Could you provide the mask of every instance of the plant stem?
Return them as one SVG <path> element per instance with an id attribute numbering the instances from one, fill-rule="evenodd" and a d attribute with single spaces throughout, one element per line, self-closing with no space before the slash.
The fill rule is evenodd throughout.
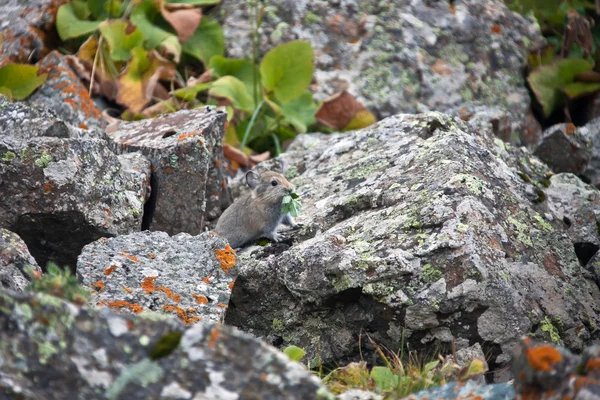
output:
<path id="1" fill-rule="evenodd" d="M 258 114 L 265 102 L 263 98 L 258 105 L 256 109 L 255 109 L 247 126 L 243 137 L 240 145 L 240 149 L 243 151 L 247 142 L 248 137 L 258 115 Z"/>
<path id="2" fill-rule="evenodd" d="M 275 133 L 271 133 L 271 135 L 275 145 L 275 150 L 276 152 L 275 157 L 279 156 L 282 152 L 282 151 L 279 139 Z"/>
<path id="3" fill-rule="evenodd" d="M 92 96 L 92 92 L 95 78 L 95 72 L 97 65 L 102 44 L 103 37 L 101 35 L 98 40 L 96 52 L 94 59 L 94 60 L 90 77 L 89 95 Z"/>

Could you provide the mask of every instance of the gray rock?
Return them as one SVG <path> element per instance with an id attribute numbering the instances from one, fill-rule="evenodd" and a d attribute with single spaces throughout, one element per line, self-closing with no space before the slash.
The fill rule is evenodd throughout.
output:
<path id="1" fill-rule="evenodd" d="M 573 328 L 582 334 L 582 342 L 598 339 L 599 332 L 590 326 L 600 323 L 597 300 L 600 289 L 578 261 L 562 221 L 556 220 L 543 203 L 529 200 L 529 191 L 547 176 L 548 168 L 523 148 L 516 150 L 488 134 L 477 134 L 463 121 L 436 113 L 417 115 L 397 115 L 362 131 L 336 135 L 301 135 L 281 158 L 301 198 L 304 212 L 298 219 L 306 228 L 289 241 L 265 247 L 251 246 L 238 254 L 240 271 L 225 321 L 282 346 L 292 344 L 305 348 L 310 356 L 340 362 L 358 357 L 358 336 L 366 330 L 378 344 L 397 350 L 405 338 L 415 350 L 428 348 L 433 341 L 442 343 L 448 353 L 453 336 L 458 350 L 479 342 L 485 354 L 493 355 L 488 361 L 493 372 L 508 364 L 512 348 L 521 335 L 530 334 L 547 337 L 549 327 L 541 321 L 560 321 L 560 328 L 553 327 L 559 335 Z"/>
<path id="2" fill-rule="evenodd" d="M 410 0 L 390 1 L 323 0 L 307 1 L 272 0 L 266 7 L 259 35 L 262 54 L 279 44 L 298 39 L 310 41 L 315 51 L 315 71 L 312 89 L 317 100 L 322 100 L 336 92 L 346 89 L 382 118 L 398 113 L 432 110 L 446 111 L 470 101 L 479 101 L 487 105 L 504 106 L 509 112 L 515 133 L 524 130 L 523 121 L 530 112 L 530 97 L 525 87 L 522 72 L 526 64 L 527 50 L 539 46 L 545 42 L 535 21 L 509 11 L 500 0 L 468 0 L 455 2 L 455 14 L 451 10 L 447 1 Z M 228 55 L 232 57 L 248 57 L 252 49 L 251 38 L 252 20 L 245 0 L 229 0 L 221 10 Z"/>
<path id="3" fill-rule="evenodd" d="M 226 310 L 237 273 L 235 252 L 227 245 L 225 240 L 207 232 L 195 237 L 185 233 L 170 237 L 167 233 L 145 231 L 109 239 L 103 238 L 84 247 L 77 263 L 77 272 L 80 282 L 97 292 L 90 298 L 90 304 L 110 307 L 120 312 L 137 313 L 147 310 L 164 312 L 176 315 L 185 323 L 221 321 Z"/>
<path id="4" fill-rule="evenodd" d="M 23 291 L 30 281 L 31 277 L 29 272 L 37 272 L 41 274 L 41 270 L 29 252 L 25 244 L 18 235 L 6 229 L 0 228 L 0 287 L 16 291 Z M 31 271 L 27 270 L 31 267 Z"/>
<path id="5" fill-rule="evenodd" d="M 337 396 L 337 400 L 383 400 L 383 396 L 377 394 L 372 392 L 355 389 L 351 389 Z"/>
<path id="6" fill-rule="evenodd" d="M 65 56 L 54 50 L 47 55 L 38 63 L 40 70 L 48 73 L 47 81 L 26 101 L 30 104 L 42 106 L 52 111 L 64 121 L 84 130 L 91 130 L 90 135 L 100 137 L 105 124 L 102 118 L 101 113 L 89 95 L 88 90 L 81 82 L 66 60 Z"/>
<path id="7" fill-rule="evenodd" d="M 153 172 L 152 177 L 153 196 L 150 200 L 152 209 L 147 228 L 172 234 L 183 232 L 197 234 L 203 230 L 206 220 L 216 219 L 221 213 L 221 209 L 229 205 L 229 193 L 224 182 L 222 163 L 222 143 L 226 118 L 226 113 L 207 107 L 181 111 L 138 122 L 113 124 L 107 128 L 106 134 L 116 152 L 131 151 L 140 151 L 151 160 Z"/>
<path id="8" fill-rule="evenodd" d="M 561 123 L 553 126 L 545 130 L 541 139 L 536 147 L 533 151 L 533 153 L 552 168 L 555 173 L 565 172 L 569 172 L 577 174 L 583 173 L 588 166 L 592 157 L 592 143 L 589 136 L 583 131 L 568 123 Z"/>
<path id="9" fill-rule="evenodd" d="M 156 320 L 154 312 L 145 317 L 121 316 L 107 310 L 94 311 L 76 307 L 48 295 L 28 295 L 0 290 L 0 358 L 3 362 L 0 377 L 0 399 L 75 399 L 79 400 L 112 399 L 241 399 L 329 399 L 333 398 L 314 375 L 271 347 L 233 328 L 219 324 L 198 324 L 189 329 L 175 319 L 166 317 Z"/>
<path id="10" fill-rule="evenodd" d="M 560 220 L 564 221 L 568 228 L 567 232 L 575 246 L 575 250 L 582 265 L 586 265 L 600 247 L 600 192 L 596 187 L 586 184 L 573 174 L 561 173 L 550 178 L 550 185 L 546 190 L 549 210 Z"/>
<path id="11" fill-rule="evenodd" d="M 592 140 L 593 144 L 592 156 L 589 164 L 583 175 L 589 179 L 590 183 L 600 188 L 600 118 L 596 118 L 580 129 L 585 129 L 586 135 Z"/>
<path id="12" fill-rule="evenodd" d="M 480 383 L 472 381 L 468 381 L 463 383 L 452 382 L 442 386 L 421 391 L 412 395 L 406 397 L 407 400 L 441 400 L 468 399 L 475 398 L 487 400 L 511 400 L 515 398 L 515 390 L 511 384 L 504 383 L 488 385 L 484 383 Z"/>
<path id="13" fill-rule="evenodd" d="M 593 257 L 588 261 L 587 266 L 588 270 L 592 273 L 595 278 L 598 285 L 600 286 L 600 251 L 597 251 Z"/>
<path id="14" fill-rule="evenodd" d="M 123 234 L 141 230 L 143 208 L 149 192 L 150 163 L 141 154 L 131 154 L 117 157 L 109 150 L 105 141 L 98 139 L 65 139 L 53 137 L 39 137 L 28 140 L 20 140 L 0 135 L 0 225 L 5 227 L 20 235 L 39 264 L 43 266 L 51 259 L 61 266 L 68 265 L 74 267 L 81 248 L 85 245 L 101 237 Z"/>

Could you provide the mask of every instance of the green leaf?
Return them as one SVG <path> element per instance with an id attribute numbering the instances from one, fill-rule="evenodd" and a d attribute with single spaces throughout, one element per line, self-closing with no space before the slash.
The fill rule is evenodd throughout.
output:
<path id="1" fill-rule="evenodd" d="M 159 46 L 160 53 L 167 58 L 172 60 L 176 63 L 179 63 L 182 50 L 182 46 L 179 40 L 175 35 L 171 35 L 161 42 Z"/>
<path id="2" fill-rule="evenodd" d="M 48 74 L 46 73 L 39 75 L 37 74 L 38 70 L 37 66 L 21 64 L 8 64 L 0 68 L 0 92 L 6 94 L 12 99 L 19 100 L 23 100 L 29 96 L 35 90 L 45 82 Z"/>
<path id="3" fill-rule="evenodd" d="M 112 20 L 102 22 L 99 27 L 103 37 L 107 40 L 110 50 L 111 58 L 116 61 L 127 61 L 131 56 L 131 50 L 142 45 L 144 40 L 142 32 L 136 27 L 123 20 Z"/>
<path id="4" fill-rule="evenodd" d="M 299 361 L 306 353 L 303 349 L 293 345 L 286 347 L 283 351 L 283 353 L 287 355 L 288 357 L 294 361 Z"/>
<path id="5" fill-rule="evenodd" d="M 68 3 L 59 7 L 56 19 L 56 27 L 59 35 L 62 41 L 89 34 L 95 31 L 100 23 L 99 21 L 88 21 L 79 19 L 76 15 L 72 5 Z"/>
<path id="6" fill-rule="evenodd" d="M 263 85 L 268 91 L 274 91 L 275 95 L 279 101 L 284 102 L 290 101 L 298 97 L 306 90 L 312 79 L 313 71 L 313 51 L 311 46 L 308 42 L 302 41 L 294 41 L 278 46 L 269 51 L 264 57 L 260 65 L 260 69 Z"/>
<path id="7" fill-rule="evenodd" d="M 361 129 L 369 126 L 377 122 L 376 117 L 369 111 L 365 109 L 358 112 L 356 114 L 348 124 L 347 126 L 342 129 L 342 131 L 347 131 Z"/>
<path id="8" fill-rule="evenodd" d="M 198 27 L 194 33 L 185 43 L 183 47 L 183 51 L 207 65 L 213 56 L 224 55 L 225 49 L 225 41 L 223 32 L 221 26 L 215 21 L 205 16 L 204 15 Z"/>
<path id="9" fill-rule="evenodd" d="M 157 10 L 153 3 L 149 1 L 143 2 L 134 9 L 131 15 L 131 20 L 141 31 L 145 40 L 145 47 L 148 49 L 154 49 L 170 37 L 178 38 L 173 32 L 163 29 L 159 26 L 165 22 L 161 15 L 159 10 Z"/>
<path id="10" fill-rule="evenodd" d="M 315 113 L 317 109 L 316 105 L 313 101 L 312 95 L 309 91 L 305 91 L 300 96 L 293 100 L 279 105 L 279 108 L 284 118 L 282 122 L 291 124 L 298 133 L 305 133 L 308 127 L 316 122 Z"/>
<path id="11" fill-rule="evenodd" d="M 576 98 L 580 96 L 591 94 L 600 90 L 600 83 L 584 82 L 574 82 L 564 86 L 562 89 L 565 94 L 571 99 Z"/>
<path id="12" fill-rule="evenodd" d="M 105 20 L 109 18 L 113 18 L 121 16 L 123 7 L 127 5 L 120 0 L 87 0 L 87 4 L 92 14 L 96 20 Z"/>
<path id="13" fill-rule="evenodd" d="M 250 113 L 254 108 L 254 103 L 252 97 L 247 91 L 245 86 L 242 81 L 232 76 L 226 76 L 219 79 L 213 83 L 209 93 L 211 96 L 229 99 L 235 109 Z"/>
<path id="14" fill-rule="evenodd" d="M 398 376 L 393 373 L 388 367 L 376 366 L 371 370 L 370 377 L 375 381 L 378 392 L 386 392 L 391 391 L 398 386 Z"/>
<path id="15" fill-rule="evenodd" d="M 428 374 L 428 373 L 436 367 L 438 366 L 439 362 L 437 359 L 426 364 L 423 369 L 424 375 Z"/>
<path id="16" fill-rule="evenodd" d="M 585 59 L 569 58 L 559 60 L 550 64 L 541 66 L 532 72 L 528 77 L 528 81 L 537 99 L 542 106 L 545 117 L 549 117 L 553 111 L 564 105 L 564 97 L 561 91 L 564 87 L 573 82 L 575 77 L 579 74 L 591 70 L 595 64 Z"/>
<path id="17" fill-rule="evenodd" d="M 253 65 L 251 61 L 247 59 L 238 59 L 226 58 L 220 55 L 217 55 L 212 57 L 207 68 L 213 69 L 213 73 L 219 77 L 230 75 L 235 77 L 242 81 L 246 86 L 248 93 L 253 94 L 253 72 L 257 72 L 256 76 L 260 81 L 260 75 L 257 67 Z"/>
<path id="18" fill-rule="evenodd" d="M 86 20 L 91 14 L 90 10 L 87 3 L 85 1 L 77 0 L 72 0 L 70 3 L 72 6 L 74 13 L 78 19 L 82 20 Z"/>
<path id="19" fill-rule="evenodd" d="M 282 204 L 283 202 L 282 213 L 284 215 L 288 213 L 293 217 L 297 217 L 301 212 L 302 207 L 297 194 L 293 193 L 290 195 L 286 195 L 283 199 Z"/>
<path id="20" fill-rule="evenodd" d="M 200 83 L 195 85 L 179 89 L 172 92 L 175 96 L 186 101 L 190 102 L 194 100 L 198 93 L 209 89 L 213 85 L 210 83 Z"/>
<path id="21" fill-rule="evenodd" d="M 221 1 L 219 0 L 166 0 L 166 3 L 178 3 L 182 4 L 199 5 L 203 6 L 208 5 L 213 5 L 217 4 Z"/>

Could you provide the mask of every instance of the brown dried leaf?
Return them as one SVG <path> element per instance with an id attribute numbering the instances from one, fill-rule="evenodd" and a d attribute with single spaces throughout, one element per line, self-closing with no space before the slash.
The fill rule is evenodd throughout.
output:
<path id="1" fill-rule="evenodd" d="M 251 161 L 257 164 L 264 161 L 268 160 L 270 157 L 270 152 L 268 151 L 260 154 L 254 155 L 253 155 L 249 157 Z"/>
<path id="2" fill-rule="evenodd" d="M 193 86 L 197 84 L 211 82 L 212 78 L 213 69 L 208 69 L 197 78 L 195 77 L 190 77 L 187 81 L 187 86 Z"/>
<path id="3" fill-rule="evenodd" d="M 101 56 L 96 58 L 96 53 L 98 50 L 98 42 L 96 37 L 92 35 L 80 46 L 76 57 L 70 56 L 73 60 L 69 63 L 76 71 L 80 77 L 89 83 L 94 62 L 98 62 L 94 72 L 94 80 L 93 91 L 95 95 L 99 93 L 110 100 L 115 100 L 118 91 L 116 81 L 118 72 L 116 66 L 110 61 Z"/>
<path id="4" fill-rule="evenodd" d="M 163 0 L 154 0 L 158 1 L 161 13 L 163 17 L 175 30 L 181 43 L 185 43 L 193 34 L 200 23 L 202 16 L 202 11 L 198 8 L 194 8 L 194 6 L 186 4 L 177 4 L 167 3 Z"/>
<path id="5" fill-rule="evenodd" d="M 579 74 L 575 76 L 574 80 L 577 82 L 600 82 L 600 73 L 593 70 L 589 70 L 591 71 L 584 72 Z"/>
<path id="6" fill-rule="evenodd" d="M 156 116 L 162 114 L 168 113 L 172 111 L 176 108 L 174 102 L 172 98 L 168 99 L 169 100 L 159 102 L 155 104 L 144 109 L 141 113 L 145 118 L 151 118 Z"/>
<path id="7" fill-rule="evenodd" d="M 345 128 L 360 111 L 366 110 L 363 104 L 356 100 L 352 95 L 345 91 L 342 91 L 326 99 L 316 113 L 315 117 L 319 122 L 332 129 L 341 130 Z"/>
<path id="8" fill-rule="evenodd" d="M 246 167 L 253 167 L 256 163 L 253 162 L 248 155 L 247 155 L 240 150 L 232 146 L 227 144 L 223 144 L 223 152 L 225 157 L 230 160 L 234 161 L 240 165 Z"/>
<path id="9" fill-rule="evenodd" d="M 589 56 L 592 51 L 593 42 L 592 29 L 594 24 L 592 19 L 587 19 L 579 14 L 576 10 L 570 9 L 568 12 L 568 23 L 564 30 L 563 39 L 563 43 L 561 53 L 561 57 L 567 57 L 570 53 L 575 43 L 582 48 L 584 56 Z"/>

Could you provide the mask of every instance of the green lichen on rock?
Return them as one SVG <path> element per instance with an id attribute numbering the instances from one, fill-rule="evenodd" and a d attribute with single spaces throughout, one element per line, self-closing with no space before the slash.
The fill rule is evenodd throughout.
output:
<path id="1" fill-rule="evenodd" d="M 422 281 L 427 283 L 431 283 L 435 282 L 443 277 L 443 273 L 439 270 L 434 268 L 428 263 L 423 266 L 423 269 L 421 275 L 421 279 Z"/>
<path id="2" fill-rule="evenodd" d="M 46 168 L 52 160 L 52 157 L 45 151 L 43 151 L 40 157 L 35 160 L 34 162 L 35 166 L 39 167 L 40 168 Z"/>
<path id="3" fill-rule="evenodd" d="M 284 330 L 284 326 L 282 321 L 276 318 L 274 318 L 272 322 L 272 324 L 273 330 L 278 331 L 282 331 Z"/>
<path id="4" fill-rule="evenodd" d="M 552 231 L 554 230 L 551 224 L 550 224 L 546 221 L 538 214 L 537 213 L 534 217 L 534 218 L 539 224 L 542 228 L 548 231 Z"/>
<path id="5" fill-rule="evenodd" d="M 451 180 L 451 182 L 460 182 L 465 184 L 470 193 L 475 194 L 473 195 L 481 196 L 486 188 L 486 183 L 482 180 L 474 175 L 466 174 L 456 174 Z"/>
<path id="6" fill-rule="evenodd" d="M 560 336 L 559 332 L 557 328 L 548 317 L 547 315 L 540 323 L 540 327 L 541 331 L 547 333 L 551 341 L 556 344 L 559 344 L 561 339 Z"/>
<path id="7" fill-rule="evenodd" d="M 5 162 L 10 162 L 16 158 L 16 154 L 14 152 L 10 151 L 4 153 L 0 159 L 0 161 Z"/>
<path id="8" fill-rule="evenodd" d="M 158 382 L 164 373 L 163 369 L 156 363 L 148 359 L 146 359 L 126 367 L 122 370 L 121 374 L 108 389 L 105 394 L 106 398 L 113 400 L 118 399 L 122 390 L 131 382 L 136 382 L 143 386 Z"/>
<path id="9" fill-rule="evenodd" d="M 297 170 L 296 166 L 290 166 L 290 168 L 288 168 L 284 175 L 285 175 L 286 179 L 290 180 L 299 176 L 298 170 Z"/>
<path id="10" fill-rule="evenodd" d="M 531 239 L 527 232 L 530 230 L 527 224 L 521 222 L 512 216 L 509 216 L 507 219 L 510 224 L 515 228 L 518 240 L 525 245 L 530 247 L 534 246 Z"/>

